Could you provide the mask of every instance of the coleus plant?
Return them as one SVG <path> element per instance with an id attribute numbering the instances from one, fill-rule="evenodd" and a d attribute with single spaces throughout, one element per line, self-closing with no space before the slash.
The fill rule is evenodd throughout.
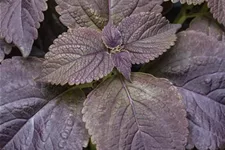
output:
<path id="1" fill-rule="evenodd" d="M 93 1 L 87 0 L 55 0 L 58 5 L 56 9 L 60 16 L 61 22 L 68 27 L 68 31 L 59 36 L 50 47 L 44 59 L 35 57 L 24 58 L 16 56 L 3 60 L 0 69 L 0 149 L 7 150 L 15 149 L 24 150 L 42 149 L 51 150 L 63 149 L 74 150 L 79 150 L 96 143 L 97 150 L 155 150 L 190 149 L 209 150 L 225 149 L 225 36 L 224 27 L 208 16 L 204 17 L 195 17 L 187 30 L 180 32 L 176 35 L 178 29 L 183 30 L 180 25 L 170 23 L 162 15 L 162 0 L 97 0 Z M 37 29 L 43 18 L 42 11 L 47 9 L 46 1 L 2 0 L 0 4 L 0 42 L 1 58 L 4 59 L 4 55 L 10 53 L 12 47 L 18 47 L 24 57 L 29 55 L 34 41 L 37 37 Z M 223 0 L 212 2 L 208 1 L 212 12 L 217 12 L 213 15 L 221 24 L 225 22 L 216 14 L 223 14 L 225 9 L 214 9 L 218 6 L 224 7 Z M 140 70 L 146 73 L 136 72 L 131 73 L 131 64 L 142 64 L 147 63 Z M 204 1 L 184 1 L 189 3 L 198 4 Z"/>

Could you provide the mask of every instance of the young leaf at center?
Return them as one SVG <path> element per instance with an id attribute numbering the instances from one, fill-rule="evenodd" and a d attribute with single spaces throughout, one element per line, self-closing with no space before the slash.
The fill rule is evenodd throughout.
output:
<path id="1" fill-rule="evenodd" d="M 59 38 L 55 40 L 53 45 L 49 48 L 50 50 L 45 57 L 44 68 L 40 77 L 39 76 L 39 81 L 45 82 L 49 82 L 53 84 L 59 84 L 63 85 L 69 83 L 70 85 L 88 83 L 101 78 L 110 73 L 115 66 L 123 75 L 126 79 L 130 80 L 131 65 L 134 64 L 144 63 L 153 60 L 164 52 L 173 45 L 176 39 L 176 31 L 179 29 L 180 25 L 170 24 L 162 15 L 148 12 L 141 13 L 132 15 L 122 20 L 118 27 L 115 26 L 110 22 L 105 26 L 102 32 L 89 28 L 70 29 L 67 33 L 63 33 Z"/>

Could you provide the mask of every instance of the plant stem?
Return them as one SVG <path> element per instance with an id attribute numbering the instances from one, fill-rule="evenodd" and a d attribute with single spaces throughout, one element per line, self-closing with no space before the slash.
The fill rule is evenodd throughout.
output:
<path id="1" fill-rule="evenodd" d="M 197 13 L 188 14 L 186 13 L 188 9 L 192 9 L 194 7 L 192 6 L 186 6 L 188 5 L 183 6 L 180 12 L 176 18 L 174 22 L 174 23 L 178 24 L 182 24 L 184 23 L 186 19 L 190 18 L 199 17 L 197 16 L 202 16 L 208 13 L 209 7 L 208 9 L 207 3 L 204 3 L 204 4 L 201 8 L 199 12 Z"/>
<path id="2" fill-rule="evenodd" d="M 175 24 L 182 24 L 186 19 L 186 7 L 184 7 L 186 6 L 182 7 L 180 12 L 174 21 Z"/>
<path id="3" fill-rule="evenodd" d="M 82 89 L 85 88 L 93 88 L 93 82 L 89 83 L 81 84 L 74 87 Z"/>

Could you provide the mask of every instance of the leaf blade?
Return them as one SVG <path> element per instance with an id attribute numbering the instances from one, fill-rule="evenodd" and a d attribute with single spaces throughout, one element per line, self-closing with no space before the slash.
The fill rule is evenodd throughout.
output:
<path id="1" fill-rule="evenodd" d="M 110 16 L 112 19 L 114 24 L 117 25 L 125 18 L 130 16 L 134 14 L 138 14 L 141 12 L 148 12 L 161 13 L 162 11 L 162 7 L 160 6 L 163 2 L 163 0 L 141 0 L 143 1 L 137 0 L 122 0 L 120 1 L 116 0 L 112 0 L 111 3 L 110 12 L 111 16 Z"/>
<path id="2" fill-rule="evenodd" d="M 43 64 L 44 68 L 38 80 L 42 82 L 50 82 L 53 84 L 59 84 L 64 85 L 67 83 L 71 85 L 76 84 L 88 83 L 94 81 L 92 80 L 97 80 L 105 76 L 111 72 L 114 67 L 109 54 L 101 39 L 101 33 L 93 29 L 83 28 L 73 29 L 63 34 L 57 39 L 55 40 L 53 45 L 50 47 L 50 51 L 45 56 L 46 60 Z"/>
<path id="3" fill-rule="evenodd" d="M 214 19 L 206 17 L 198 17 L 194 19 L 191 23 L 189 28 L 187 29 L 190 30 L 195 30 L 195 31 L 204 33 L 209 36 L 215 37 L 218 41 L 225 41 L 225 34 L 222 29 L 216 22 Z"/>
<path id="4" fill-rule="evenodd" d="M 122 73 L 123 76 L 129 81 L 131 81 L 130 74 L 131 76 L 131 69 L 132 65 L 131 62 L 131 58 L 128 52 L 126 51 L 122 51 L 122 52 L 111 54 L 112 56 L 112 60 L 114 64 L 114 65 L 120 73 Z"/>
<path id="5" fill-rule="evenodd" d="M 4 39 L 0 39 L 0 62 L 4 60 L 5 56 L 5 54 L 9 54 L 10 53 L 12 49 L 12 45 L 11 45 L 7 43 L 6 43 Z"/>
<path id="6" fill-rule="evenodd" d="M 151 61 L 149 60 L 153 60 L 163 53 L 175 43 L 176 37 L 175 33 L 180 27 L 180 25 L 176 25 L 170 24 L 169 23 L 166 19 L 159 14 L 143 12 L 126 18 L 119 24 L 118 28 L 122 34 L 123 39 L 124 49 L 128 51 L 130 53 L 132 62 L 134 64 L 145 63 Z"/>
<path id="7" fill-rule="evenodd" d="M 13 42 L 20 50 L 23 56 L 26 57 L 30 54 L 34 40 L 35 39 L 36 39 L 38 35 L 37 28 L 39 28 L 40 24 L 38 23 L 44 20 L 44 16 L 42 12 L 43 11 L 47 10 L 47 5 L 46 0 L 34 0 L 30 2 L 23 0 L 11 0 L 13 1 L 2 0 L 0 3 L 1 14 L 0 23 L 1 21 L 0 28 L 0 37 L 5 38 L 5 39 L 7 43 L 11 43 Z"/>
<path id="8" fill-rule="evenodd" d="M 93 1 L 83 0 L 55 0 L 58 5 L 56 8 L 57 12 L 61 15 L 60 18 L 61 22 L 66 26 L 70 28 L 85 27 L 89 27 L 97 29 L 103 29 L 104 26 L 108 24 L 109 18 L 112 19 L 113 23 L 116 25 L 124 18 L 130 16 L 130 15 L 145 11 L 148 12 L 154 12 L 159 13 L 162 11 L 162 7 L 160 5 L 162 4 L 163 0 L 141 0 L 143 1 L 135 0 L 119 0 L 121 1 L 116 0 L 97 0 Z"/>
<path id="9" fill-rule="evenodd" d="M 210 9 L 211 13 L 212 13 L 214 18 L 218 20 L 218 22 L 224 25 L 225 27 L 225 8 L 224 10 L 225 6 L 225 0 L 208 0 L 208 6 Z"/>
<path id="10" fill-rule="evenodd" d="M 132 76 L 133 84 L 118 78 L 112 79 L 108 79 L 93 91 L 84 102 L 84 107 L 82 111 L 84 114 L 83 119 L 85 122 L 94 143 L 96 143 L 98 149 L 110 150 L 117 149 L 170 149 L 171 147 L 179 149 L 185 148 L 184 147 L 187 135 L 187 121 L 185 117 L 185 112 L 179 96 L 173 86 L 165 79 L 158 79 L 150 75 L 137 73 Z M 167 121 L 167 126 L 162 126 L 162 120 Z M 173 115 L 172 108 L 175 110 L 181 112 Z M 160 108 L 168 105 L 172 106 L 167 109 Z M 181 120 L 175 125 L 173 121 L 179 119 Z M 172 105 L 168 104 L 173 100 L 177 102 Z M 171 92 L 174 93 L 169 96 L 167 92 Z M 168 109 L 172 111 L 168 115 Z M 170 123 L 169 118 L 173 120 Z M 158 120 L 155 118 L 162 118 Z M 162 92 L 166 92 L 163 95 Z M 172 130 L 176 127 L 176 130 Z M 157 129 L 159 126 L 160 130 Z M 162 90 L 160 92 L 156 92 Z"/>
<path id="11" fill-rule="evenodd" d="M 33 58 L 23 59 L 19 57 L 13 57 L 12 59 L 8 59 L 3 61 L 0 67 L 1 75 L 0 84 L 1 82 L 0 93 L 1 97 L 0 106 L 0 118 L 1 116 L 0 125 L 0 148 L 4 150 L 15 149 L 25 150 L 26 149 L 47 149 L 49 150 L 54 149 L 56 150 L 64 148 L 71 150 L 82 150 L 82 146 L 87 146 L 88 140 L 88 134 L 84 127 L 82 120 L 81 110 L 82 106 L 82 101 L 85 97 L 81 90 L 58 87 L 55 87 L 37 83 L 33 79 L 33 77 L 37 77 L 40 72 L 42 59 Z"/>
<path id="12" fill-rule="evenodd" d="M 56 3 L 59 5 L 56 7 L 56 11 L 61 15 L 60 18 L 61 22 L 66 26 L 70 28 L 85 27 L 91 27 L 97 29 L 101 29 L 107 24 L 108 20 L 108 10 L 107 5 L 108 7 L 108 1 L 104 0 L 91 1 L 85 0 L 72 0 L 68 1 L 64 0 L 56 0 Z"/>
<path id="13" fill-rule="evenodd" d="M 224 124 L 225 120 L 224 114 L 225 106 L 225 91 L 225 62 L 224 43 L 212 36 L 208 36 L 204 33 L 193 31 L 189 31 L 183 32 L 178 34 L 178 39 L 177 44 L 170 52 L 166 54 L 164 59 L 158 65 L 153 73 L 158 76 L 167 78 L 174 83 L 174 85 L 178 87 L 186 105 L 188 115 L 190 135 L 188 142 L 188 149 L 195 147 L 201 150 L 209 149 L 211 150 L 224 149 L 225 141 L 224 139 L 225 135 L 225 128 Z"/>

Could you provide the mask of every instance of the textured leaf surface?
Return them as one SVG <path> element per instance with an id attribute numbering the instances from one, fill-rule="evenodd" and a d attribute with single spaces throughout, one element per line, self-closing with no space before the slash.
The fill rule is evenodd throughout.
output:
<path id="1" fill-rule="evenodd" d="M 118 71 L 122 73 L 125 78 L 130 81 L 131 68 L 132 66 L 131 62 L 131 58 L 128 52 L 127 51 L 123 51 L 119 53 L 116 53 L 112 54 L 112 58 L 114 65 L 117 69 Z"/>
<path id="2" fill-rule="evenodd" d="M 206 0 L 171 0 L 173 3 L 180 2 L 183 4 L 186 3 L 189 5 L 193 4 L 194 5 L 200 4 L 204 2 Z M 163 0 L 166 1 L 170 1 L 168 0 Z"/>
<path id="3" fill-rule="evenodd" d="M 5 150 L 28 150 L 40 149 L 43 150 L 58 150 L 62 149 L 73 150 L 82 150 L 82 147 L 87 145 L 88 139 L 87 132 L 84 127 L 81 116 L 82 101 L 84 98 L 84 94 L 79 90 L 72 89 L 66 90 L 66 88 L 48 86 L 34 82 L 33 78 L 37 77 L 40 71 L 41 65 L 41 59 L 29 58 L 27 60 L 17 57 L 3 61 L 0 67 L 1 76 L 0 81 L 0 123 L 0 149 Z"/>
<path id="4" fill-rule="evenodd" d="M 46 54 L 46 59 L 44 63 L 44 68 L 41 75 L 40 74 L 39 80 L 43 82 L 50 82 L 54 84 L 59 84 L 63 85 L 69 83 L 70 85 L 91 82 L 94 80 L 97 80 L 103 77 L 112 71 L 113 67 L 114 67 L 110 56 L 107 50 L 102 41 L 101 37 L 101 33 L 93 29 L 83 28 L 79 28 L 81 29 L 76 29 L 70 30 L 60 36 L 55 40 L 53 45 L 48 49 L 51 51 Z"/>
<path id="5" fill-rule="evenodd" d="M 60 18 L 61 22 L 66 26 L 70 28 L 82 27 L 86 27 L 99 28 L 101 29 L 107 24 L 108 20 L 108 1 L 106 0 L 56 0 L 56 3 L 59 5 L 56 7 L 56 11 L 61 15 Z"/>
<path id="6" fill-rule="evenodd" d="M 218 20 L 218 22 L 219 22 L 223 24 L 225 27 L 225 0 L 208 0 L 208 5 L 212 14 L 214 15 L 212 16 Z"/>
<path id="7" fill-rule="evenodd" d="M 109 8 L 112 20 L 113 19 L 114 24 L 118 24 L 121 20 L 133 14 L 137 14 L 141 12 L 148 12 L 161 13 L 162 9 L 162 7 L 160 6 L 163 2 L 163 0 L 111 0 L 111 5 L 110 10 Z"/>
<path id="8" fill-rule="evenodd" d="M 173 49 L 163 57 L 161 63 L 156 67 L 158 71 L 157 75 L 161 77 L 165 77 L 171 80 L 179 89 L 183 97 L 186 104 L 186 109 L 187 109 L 190 128 L 190 136 L 188 148 L 195 146 L 200 150 L 211 149 L 209 150 L 225 149 L 225 79 L 225 46 L 224 42 L 219 41 L 213 37 L 207 36 L 203 33 L 192 31 L 188 31 L 179 34 L 177 43 Z"/>
<path id="9" fill-rule="evenodd" d="M 176 34 L 175 36 L 176 31 L 180 28 L 180 25 L 170 24 L 169 23 L 166 19 L 167 18 L 162 17 L 161 14 L 150 13 L 144 12 L 146 13 L 141 13 L 133 15 L 124 19 L 119 25 L 118 28 L 122 35 L 124 45 L 124 49 L 130 52 L 131 59 L 133 64 L 145 63 L 149 61 L 149 60 L 153 60 L 164 52 L 173 45 L 176 39 Z"/>
<path id="10" fill-rule="evenodd" d="M 186 119 L 186 113 L 179 95 L 178 94 L 176 88 L 169 82 L 165 79 L 161 79 L 145 74 L 137 73 L 132 75 L 132 79 L 133 83 L 128 82 L 118 78 L 112 78 L 107 80 L 101 84 L 91 93 L 88 96 L 84 103 L 84 107 L 82 111 L 84 114 L 83 119 L 86 123 L 86 126 L 92 136 L 92 140 L 97 144 L 97 149 L 102 150 L 160 150 L 158 149 L 164 150 L 175 149 L 179 150 L 184 149 L 184 147 L 188 133 L 187 128 L 188 123 Z"/>
<path id="11" fill-rule="evenodd" d="M 60 18 L 61 22 L 65 25 L 70 28 L 75 28 L 80 26 L 83 27 L 90 27 L 102 29 L 107 24 L 109 16 L 111 13 L 111 17 L 116 25 L 119 22 L 124 18 L 132 14 L 137 13 L 144 11 L 152 11 L 158 13 L 162 12 L 162 7 L 159 5 L 164 1 L 162 0 L 93 0 L 56 0 L 56 1 L 58 5 L 56 8 L 57 12 L 61 15 Z M 111 1 L 111 4 L 109 4 L 109 1 Z"/>
<path id="12" fill-rule="evenodd" d="M 205 17 L 198 17 L 196 18 L 192 21 L 188 30 L 193 30 L 204 33 L 209 36 L 215 37 L 217 40 L 221 41 L 225 41 L 225 31 L 224 33 L 222 29 L 215 21 L 215 20 Z"/>
<path id="13" fill-rule="evenodd" d="M 46 10 L 47 8 L 46 0 L 28 0 L 30 1 L 24 0 L 1 0 L 0 3 L 0 33 L 0 37 L 5 38 L 6 42 L 9 43 L 13 42 L 20 50 L 23 56 L 26 57 L 29 55 L 34 41 L 37 37 L 38 36 L 37 29 L 40 25 L 39 22 L 43 21 L 44 17 L 42 11 Z"/>
<path id="14" fill-rule="evenodd" d="M 11 52 L 12 46 L 10 44 L 6 43 L 4 39 L 0 39 L 0 62 L 5 58 L 5 54 L 9 54 Z"/>

